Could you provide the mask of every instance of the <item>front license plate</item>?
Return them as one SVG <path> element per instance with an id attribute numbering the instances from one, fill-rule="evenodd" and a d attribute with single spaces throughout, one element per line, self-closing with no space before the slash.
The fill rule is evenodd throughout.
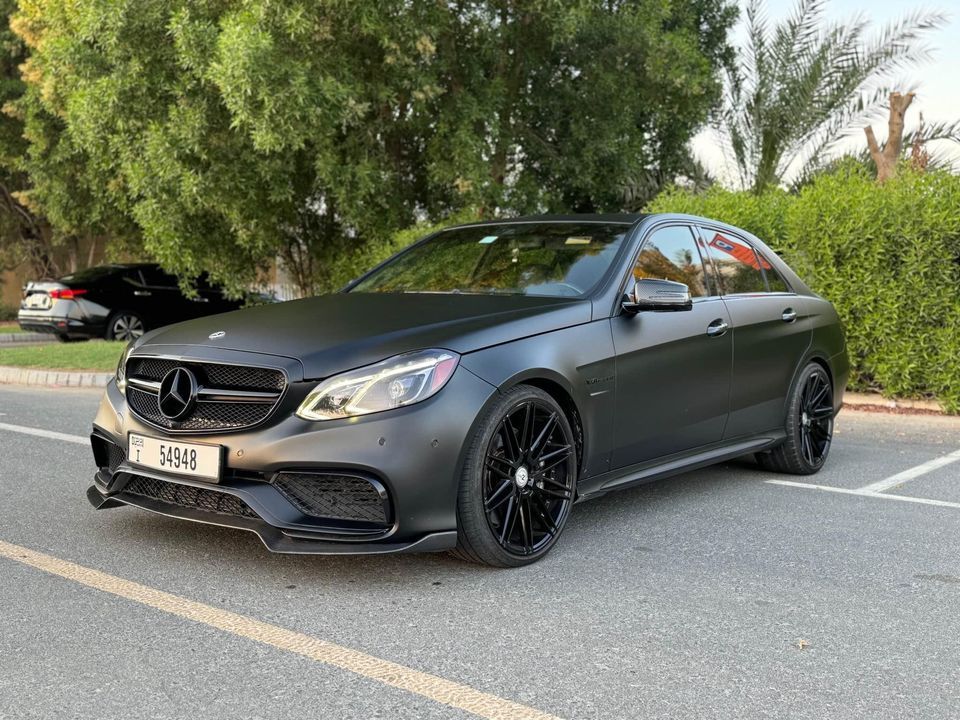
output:
<path id="1" fill-rule="evenodd" d="M 130 433 L 128 437 L 128 461 L 136 465 L 175 474 L 214 480 L 220 480 L 221 454 L 221 446 L 179 442 Z"/>

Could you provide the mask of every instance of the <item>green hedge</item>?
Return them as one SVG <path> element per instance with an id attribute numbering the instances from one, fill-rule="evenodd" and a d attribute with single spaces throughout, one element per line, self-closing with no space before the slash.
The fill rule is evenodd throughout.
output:
<path id="1" fill-rule="evenodd" d="M 879 186 L 863 168 L 850 164 L 815 179 L 796 196 L 778 190 L 759 195 L 714 189 L 700 195 L 674 188 L 658 196 L 647 209 L 652 212 L 685 212 L 715 218 L 747 229 L 773 246 L 818 293 L 834 302 L 846 328 L 853 373 L 850 384 L 855 389 L 878 390 L 891 397 L 937 397 L 950 412 L 960 412 L 960 177 L 941 171 L 919 174 L 904 169 L 898 179 Z"/>

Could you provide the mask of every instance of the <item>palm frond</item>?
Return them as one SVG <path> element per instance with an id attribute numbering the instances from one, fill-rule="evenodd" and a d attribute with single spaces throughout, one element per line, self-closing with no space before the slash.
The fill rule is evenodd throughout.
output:
<path id="1" fill-rule="evenodd" d="M 912 12 L 868 38 L 870 24 L 862 15 L 841 23 L 824 23 L 826 0 L 798 0 L 787 18 L 770 28 L 763 0 L 749 0 L 746 10 L 747 41 L 739 67 L 729 72 L 724 86 L 724 109 L 716 125 L 726 141 L 722 146 L 738 169 L 743 185 L 758 188 L 781 182 L 788 169 L 798 164 L 819 163 L 852 128 L 875 118 L 889 94 L 891 78 L 899 71 L 930 59 L 930 49 L 922 42 L 927 33 L 944 25 L 947 16 L 936 12 Z"/>

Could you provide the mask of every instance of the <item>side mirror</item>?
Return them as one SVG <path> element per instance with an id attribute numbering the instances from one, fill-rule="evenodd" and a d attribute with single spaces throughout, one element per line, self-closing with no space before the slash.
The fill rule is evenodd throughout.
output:
<path id="1" fill-rule="evenodd" d="M 635 282 L 632 291 L 623 297 L 622 306 L 624 311 L 633 314 L 643 311 L 686 311 L 692 309 L 692 302 L 688 286 L 683 283 L 657 279 L 643 278 Z"/>

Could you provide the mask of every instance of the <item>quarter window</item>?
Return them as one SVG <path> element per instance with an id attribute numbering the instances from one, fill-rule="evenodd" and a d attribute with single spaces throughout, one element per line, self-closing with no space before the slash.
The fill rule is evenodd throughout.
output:
<path id="1" fill-rule="evenodd" d="M 766 277 L 770 292 L 790 292 L 790 288 L 778 270 L 761 256 Z"/>
<path id="2" fill-rule="evenodd" d="M 752 247 L 742 241 L 714 231 L 706 231 L 709 238 L 707 245 L 719 273 L 723 292 L 728 295 L 735 294 L 762 293 L 767 291 L 760 259 Z"/>
<path id="3" fill-rule="evenodd" d="M 645 242 L 635 264 L 633 273 L 635 279 L 649 278 L 669 280 L 686 284 L 689 288 L 691 297 L 700 297 L 709 295 L 709 289 L 701 256 L 690 227 L 685 226 L 669 226 L 655 231 Z"/>

